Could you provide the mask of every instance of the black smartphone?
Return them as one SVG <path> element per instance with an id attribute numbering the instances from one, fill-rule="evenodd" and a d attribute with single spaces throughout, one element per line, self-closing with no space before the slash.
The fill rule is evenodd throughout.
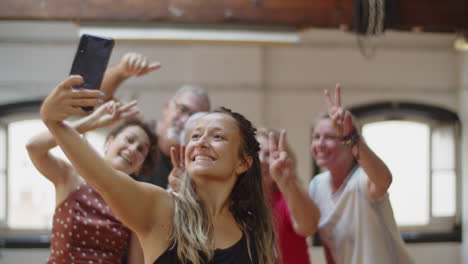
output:
<path id="1" fill-rule="evenodd" d="M 74 87 L 76 89 L 99 89 L 113 49 L 114 45 L 114 39 L 84 34 L 80 37 L 80 41 L 75 55 L 70 73 L 70 75 L 81 75 L 85 81 L 82 85 Z M 83 110 L 92 111 L 94 107 L 83 107 Z"/>

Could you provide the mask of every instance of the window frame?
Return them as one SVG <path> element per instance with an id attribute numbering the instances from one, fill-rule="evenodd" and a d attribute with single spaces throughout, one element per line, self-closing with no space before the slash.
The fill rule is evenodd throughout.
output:
<path id="1" fill-rule="evenodd" d="M 6 186 L 5 199 L 6 204 L 5 209 L 5 221 L 0 220 L 0 248 L 49 248 L 50 242 L 50 230 L 46 229 L 13 229 L 9 228 L 7 223 L 9 207 L 9 190 L 8 186 L 9 182 L 8 171 L 8 155 L 7 153 L 5 163 L 6 161 L 5 173 L 6 177 L 5 182 Z M 23 101 L 0 105 L 0 126 L 7 128 L 10 117 L 14 115 L 16 120 L 16 116 L 26 115 L 24 116 L 38 115 L 42 100 L 31 100 L 29 101 Z M 8 144 L 5 144 L 5 149 L 8 154 Z M 6 142 L 8 142 L 8 133 L 6 133 Z"/>
<path id="2" fill-rule="evenodd" d="M 5 220 L 0 219 L 0 248 L 19 249 L 36 248 L 34 249 L 50 248 L 51 230 L 47 229 L 13 229 L 8 226 L 8 216 L 10 191 L 8 187 L 9 183 L 8 168 L 8 152 L 9 144 L 5 144 L 5 149 L 6 153 L 5 158 L 5 183 L 6 187 L 5 196 Z M 32 117 L 40 119 L 40 115 L 39 112 L 43 99 L 39 98 L 39 99 L 28 100 L 4 104 L 0 104 L 0 125 L 2 129 L 5 129 L 5 143 L 8 143 L 8 125 L 13 122 L 23 120 L 23 117 Z"/>
<path id="3" fill-rule="evenodd" d="M 461 242 L 462 237 L 461 228 L 461 152 L 460 144 L 461 140 L 461 125 L 460 120 L 457 114 L 447 109 L 441 107 L 411 102 L 391 101 L 385 101 L 349 107 L 349 111 L 353 114 L 360 126 L 370 123 L 382 121 L 409 121 L 422 123 L 428 125 L 430 129 L 430 149 L 432 149 L 432 140 L 434 128 L 444 126 L 453 126 L 454 130 L 455 182 L 456 199 L 455 214 L 453 217 L 433 217 L 432 212 L 432 199 L 433 165 L 431 159 L 429 165 L 429 209 L 430 223 L 423 226 L 398 226 L 402 232 L 402 236 L 406 243 L 450 242 Z M 312 168 L 313 172 L 312 177 L 319 173 L 319 169 L 314 160 Z M 316 237 L 313 244 L 319 244 Z"/>
<path id="4" fill-rule="evenodd" d="M 9 202 L 8 173 L 8 152 L 9 148 L 8 144 L 5 144 L 4 149 L 0 151 L 4 151 L 4 160 L 1 160 L 0 163 L 3 163 L 4 167 L 4 169 L 0 168 L 0 173 L 4 175 L 5 177 L 3 180 L 3 184 L 5 189 L 4 196 L 5 203 L 4 208 L 5 211 L 1 213 L 4 214 L 4 219 L 0 219 L 0 230 L 4 229 L 8 227 L 7 222 L 8 215 L 7 213 L 9 208 L 8 206 Z M 7 125 L 0 121 L 0 129 L 4 135 L 4 138 L 5 142 L 8 142 L 8 136 L 7 129 L 8 129 Z"/>

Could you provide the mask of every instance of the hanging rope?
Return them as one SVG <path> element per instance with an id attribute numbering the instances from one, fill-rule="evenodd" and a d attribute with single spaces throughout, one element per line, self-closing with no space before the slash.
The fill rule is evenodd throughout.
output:
<path id="1" fill-rule="evenodd" d="M 385 12 L 385 0 L 363 0 L 367 2 L 367 6 L 368 12 L 363 12 L 368 14 L 367 21 L 367 25 L 365 33 L 357 35 L 358 46 L 361 53 L 365 58 L 370 59 L 375 55 L 376 47 L 375 41 L 375 37 L 382 35 L 384 30 Z"/>

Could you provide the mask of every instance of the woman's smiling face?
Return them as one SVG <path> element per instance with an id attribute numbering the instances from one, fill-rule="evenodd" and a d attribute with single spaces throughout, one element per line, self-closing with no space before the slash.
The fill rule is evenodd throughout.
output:
<path id="1" fill-rule="evenodd" d="M 106 160 L 110 163 L 113 168 L 128 174 L 134 174 L 139 172 L 148 154 L 150 145 L 148 136 L 142 128 L 138 126 L 133 125 L 125 128 L 114 137 L 110 138 L 107 143 Z"/>
<path id="2" fill-rule="evenodd" d="M 207 177 L 208 179 L 221 180 L 239 175 L 246 171 L 245 163 L 242 159 L 240 153 L 241 141 L 240 130 L 235 119 L 228 115 L 220 113 L 211 113 L 195 121 L 188 136 L 189 140 L 186 147 L 185 160 L 188 174 L 192 177 Z"/>
<path id="3" fill-rule="evenodd" d="M 339 165 L 344 159 L 348 158 L 352 158 L 349 151 L 346 146 L 341 143 L 339 138 L 333 128 L 333 122 L 329 119 L 321 119 L 315 126 L 312 138 L 311 148 L 311 152 L 316 161 L 318 166 L 328 168 Z"/>

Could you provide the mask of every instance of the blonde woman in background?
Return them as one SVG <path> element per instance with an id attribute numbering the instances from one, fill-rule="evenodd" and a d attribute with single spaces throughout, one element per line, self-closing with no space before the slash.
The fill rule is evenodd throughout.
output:
<path id="1" fill-rule="evenodd" d="M 340 85 L 335 87 L 335 98 L 333 102 L 327 89 L 325 93 L 325 100 L 328 107 L 328 114 L 321 117 L 315 126 L 312 137 L 311 152 L 318 166 L 329 170 L 314 177 L 310 184 L 309 191 L 311 197 L 320 208 L 321 214 L 318 227 L 321 240 L 325 250 L 328 263 L 348 264 L 402 264 L 413 263 L 409 256 L 397 227 L 387 191 L 392 181 L 392 174 L 385 164 L 367 145 L 358 132 L 357 127 L 350 112 L 341 106 Z"/>

